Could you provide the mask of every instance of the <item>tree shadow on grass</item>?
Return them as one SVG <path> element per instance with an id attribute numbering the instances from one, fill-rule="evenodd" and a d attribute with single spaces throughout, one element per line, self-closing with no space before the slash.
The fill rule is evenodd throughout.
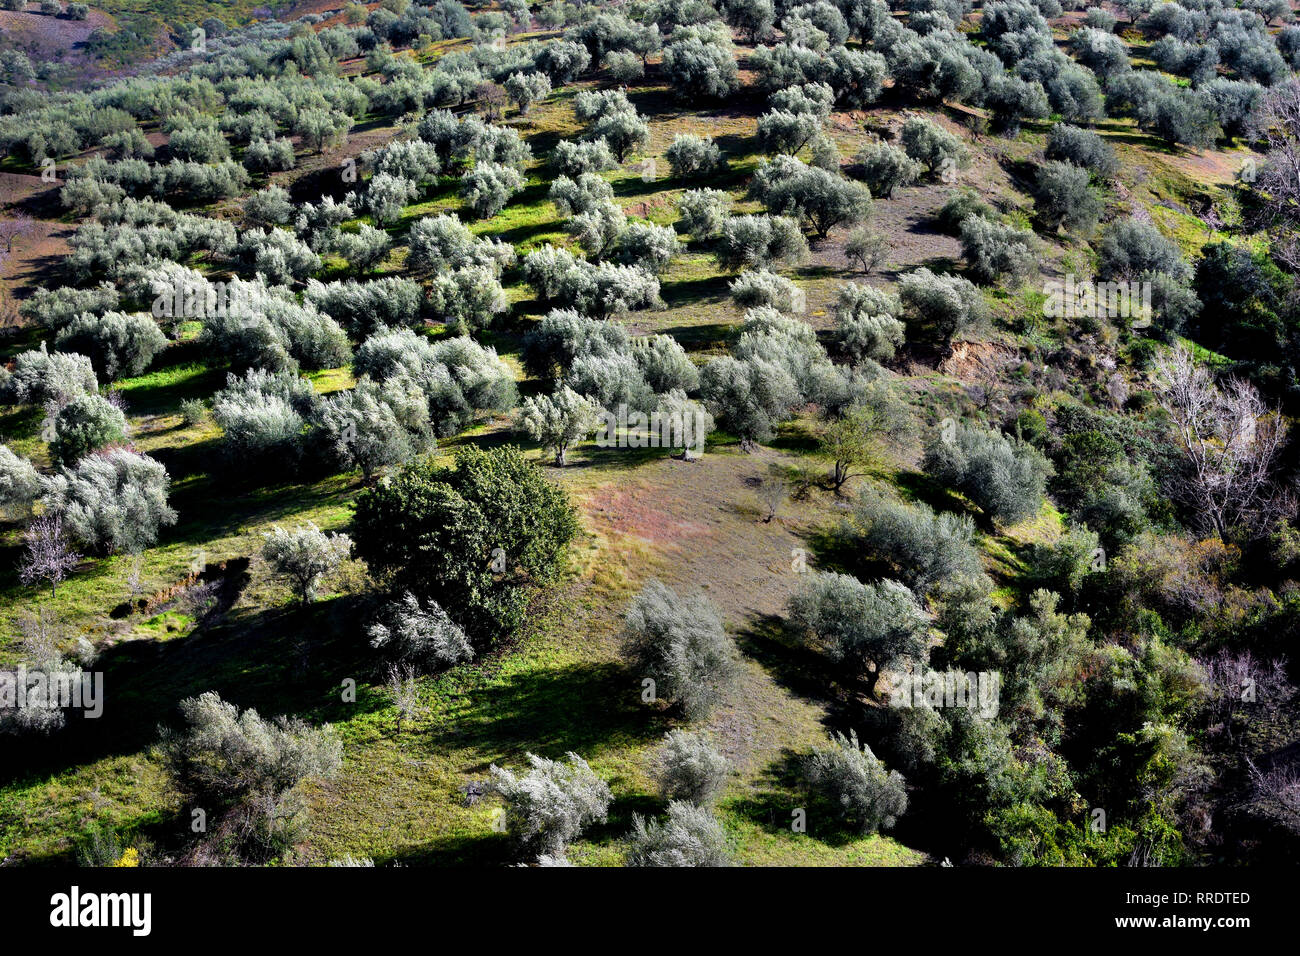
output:
<path id="1" fill-rule="evenodd" d="M 382 693 L 359 690 L 356 703 L 343 703 L 340 684 L 346 677 L 362 682 L 375 668 L 374 657 L 360 626 L 362 598 L 344 597 L 304 606 L 233 614 L 172 640 L 130 640 L 103 649 L 91 670 L 103 673 L 103 714 L 96 720 L 72 714 L 66 728 L 53 737 L 0 738 L 0 782 L 42 778 L 108 757 L 133 754 L 149 749 L 158 739 L 158 725 L 179 725 L 179 701 L 212 690 L 240 708 L 254 707 L 265 717 L 294 713 L 316 723 L 353 717 L 388 706 Z"/>
<path id="2" fill-rule="evenodd" d="M 736 635 L 737 646 L 748 657 L 760 664 L 779 684 L 800 697 L 823 702 L 831 702 L 834 676 L 825 658 L 795 639 L 786 628 L 784 619 L 776 615 L 760 615 Z"/>
<path id="3" fill-rule="evenodd" d="M 672 307 L 695 303 L 721 303 L 729 300 L 729 288 L 731 277 L 724 275 L 716 275 L 707 277 L 668 281 L 661 284 L 661 297 L 668 306 Z"/>
<path id="4" fill-rule="evenodd" d="M 509 838 L 504 834 L 488 830 L 481 834 L 448 836 L 436 839 L 420 846 L 400 851 L 394 854 L 374 857 L 376 867 L 389 865 L 417 867 L 501 867 L 521 862 Z"/>
<path id="5" fill-rule="evenodd" d="M 660 738 L 672 724 L 663 710 L 640 703 L 640 681 L 615 662 L 577 662 L 506 675 L 465 692 L 455 718 L 433 732 L 428 743 L 433 750 L 469 750 L 482 761 L 469 772 L 485 773 L 492 762 L 524 765 L 527 751 L 556 760 L 572 750 L 587 760 L 605 750 Z"/>

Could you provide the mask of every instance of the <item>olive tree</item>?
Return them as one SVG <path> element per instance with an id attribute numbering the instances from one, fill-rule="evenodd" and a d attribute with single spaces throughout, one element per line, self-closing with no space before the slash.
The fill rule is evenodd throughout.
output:
<path id="1" fill-rule="evenodd" d="M 594 403 L 567 386 L 563 386 L 550 396 L 538 396 L 525 399 L 518 418 L 518 427 L 547 449 L 555 451 L 555 466 L 562 467 L 567 463 L 567 451 L 574 442 L 580 441 L 592 433 L 597 427 L 599 407 Z"/>
<path id="2" fill-rule="evenodd" d="M 1036 212 L 1045 226 L 1054 231 L 1063 225 L 1073 231 L 1089 231 L 1095 227 L 1103 211 L 1103 203 L 1091 185 L 1089 172 L 1085 169 L 1067 162 L 1051 160 L 1040 166 L 1035 175 Z"/>
<path id="3" fill-rule="evenodd" d="M 85 312 L 70 321 L 57 335 L 55 344 L 60 351 L 77 353 L 89 356 L 97 372 L 108 380 L 139 375 L 149 366 L 157 354 L 167 346 L 167 339 L 155 321 L 148 315 L 110 311 L 98 316 Z"/>
<path id="4" fill-rule="evenodd" d="M 564 762 L 554 761 L 527 753 L 531 771 L 522 777 L 507 769 L 491 765 L 491 788 L 505 803 L 505 825 L 513 843 L 523 854 L 563 858 L 566 848 L 590 824 L 605 821 L 613 797 L 609 788 L 576 753 L 569 752 Z"/>
<path id="5" fill-rule="evenodd" d="M 776 264 L 795 265 L 807 258 L 808 246 L 796 220 L 784 216 L 730 216 L 723 224 L 720 238 L 715 249 L 715 257 L 722 268 L 731 270 L 769 267 Z"/>
<path id="6" fill-rule="evenodd" d="M 856 158 L 864 179 L 873 196 L 890 198 L 899 187 L 909 185 L 918 179 L 922 170 L 921 164 L 913 160 L 902 149 L 885 143 L 875 143 L 863 150 Z"/>
<path id="7" fill-rule="evenodd" d="M 1033 233 L 1010 225 L 1002 224 L 981 216 L 969 216 L 961 223 L 960 234 L 963 252 L 971 273 L 984 282 L 992 283 L 1005 276 L 1016 282 L 1023 280 L 1038 266 Z"/>
<path id="8" fill-rule="evenodd" d="M 468 210 L 478 219 L 491 218 L 503 209 L 511 197 L 524 188 L 524 179 L 514 167 L 493 163 L 479 163 L 462 177 L 460 195 Z"/>
<path id="9" fill-rule="evenodd" d="M 43 341 L 40 348 L 21 352 L 15 357 L 13 372 L 0 376 L 0 390 L 7 401 L 17 404 L 50 405 L 60 406 L 80 394 L 97 392 L 98 382 L 90 357 L 82 355 L 48 351 Z"/>
<path id="10" fill-rule="evenodd" d="M 583 173 L 595 173 L 613 168 L 616 164 L 615 158 L 607 143 L 602 139 L 585 141 L 561 140 L 556 146 L 551 156 L 551 160 L 559 174 L 575 179 Z"/>
<path id="11" fill-rule="evenodd" d="M 321 580 L 336 569 L 350 554 L 352 544 L 348 535 L 337 533 L 324 534 L 312 521 L 291 531 L 276 525 L 271 531 L 263 533 L 264 541 L 261 552 L 274 574 L 288 579 L 294 595 L 304 604 L 314 600 Z"/>
<path id="12" fill-rule="evenodd" d="M 654 758 L 654 774 L 660 794 L 667 800 L 682 800 L 699 807 L 712 806 L 725 787 L 729 771 L 729 761 L 715 749 L 704 735 L 676 729 L 667 733 Z"/>
<path id="13" fill-rule="evenodd" d="M 852 682 L 865 677 L 867 693 L 874 696 L 880 678 L 887 671 L 902 666 L 924 663 L 928 646 L 929 621 L 912 592 L 901 583 L 887 579 L 875 584 L 865 584 L 850 575 L 812 571 L 790 601 L 790 624 L 795 633 L 842 668 L 846 678 Z"/>
<path id="14" fill-rule="evenodd" d="M 886 361 L 892 358 L 905 337 L 904 326 L 898 317 L 902 312 L 901 304 L 896 296 L 867 285 L 849 283 L 842 287 L 837 297 L 834 308 L 836 338 L 847 355 L 856 363 L 866 359 Z"/>
<path id="15" fill-rule="evenodd" d="M 681 596 L 656 579 L 646 584 L 630 604 L 624 615 L 623 641 L 629 667 L 638 678 L 651 680 L 654 698 L 665 700 L 679 708 L 691 719 L 704 718 L 720 702 L 737 673 L 738 661 L 734 644 L 724 629 L 717 609 L 702 595 Z"/>
<path id="16" fill-rule="evenodd" d="M 704 178 L 713 175 L 719 166 L 721 159 L 721 151 L 710 137 L 702 137 L 691 134 L 678 134 L 665 152 L 674 177 L 681 179 Z"/>
<path id="17" fill-rule="evenodd" d="M 1031 445 L 991 430 L 957 422 L 955 427 L 939 429 L 926 447 L 922 468 L 934 479 L 963 493 L 991 516 L 1000 520 L 1016 520 L 1035 514 L 1042 505 L 1046 480 L 1052 469 L 1041 453 Z"/>
<path id="18" fill-rule="evenodd" d="M 7 446 L 0 444 L 0 508 L 8 512 L 11 516 L 24 514 L 29 510 L 31 505 L 40 495 L 42 488 L 41 476 L 29 460 L 18 455 Z"/>
<path id="19" fill-rule="evenodd" d="M 161 527 L 176 523 L 177 514 L 168 504 L 169 479 L 165 467 L 150 457 L 122 448 L 110 448 L 80 460 L 74 467 L 63 470 L 47 481 L 42 501 L 47 512 L 59 516 L 70 536 L 79 543 L 102 554 L 138 553 L 155 544 Z"/>
<path id="20" fill-rule="evenodd" d="M 902 147 L 906 154 L 921 165 L 932 175 L 950 173 L 969 164 L 969 153 L 958 138 L 929 120 L 913 116 L 904 122 L 900 136 Z"/>
<path id="21" fill-rule="evenodd" d="M 633 814 L 633 828 L 628 838 L 627 865 L 634 867 L 720 867 L 729 865 L 726 836 L 721 826 L 709 809 L 685 802 L 673 801 L 668 805 L 666 818 L 662 822 L 654 819 L 645 820 L 638 814 Z"/>
<path id="22" fill-rule="evenodd" d="M 741 273 L 729 286 L 731 297 L 739 307 L 746 308 L 765 306 L 787 313 L 802 312 L 806 304 L 805 296 L 793 282 L 767 269 L 759 269 Z"/>
<path id="23" fill-rule="evenodd" d="M 855 731 L 848 737 L 834 733 L 828 746 L 816 749 L 805 759 L 804 774 L 810 788 L 838 818 L 866 833 L 892 828 L 897 820 L 906 810 L 908 802 L 904 777 L 897 771 L 888 771 L 867 745 L 859 745 Z"/>
<path id="24" fill-rule="evenodd" d="M 738 87 L 739 81 L 733 48 L 729 37 L 720 32 L 712 36 L 689 35 L 669 43 L 663 50 L 663 69 L 674 92 L 680 98 L 695 101 L 700 99 L 711 100 L 725 99 Z"/>
<path id="25" fill-rule="evenodd" d="M 682 225 L 686 232 L 698 239 L 707 239 L 717 235 L 722 229 L 729 217 L 732 206 L 732 197 L 722 190 L 707 188 L 685 191 L 677 201 Z"/>
<path id="26" fill-rule="evenodd" d="M 984 319 L 985 311 L 983 300 L 977 287 L 963 277 L 932 273 L 929 269 L 922 267 L 904 275 L 898 284 L 898 292 L 910 338 L 926 342 L 937 347 L 946 347 L 956 335 L 974 326 Z"/>
<path id="27" fill-rule="evenodd" d="M 516 103 L 522 115 L 526 115 L 533 103 L 544 100 L 551 91 L 552 85 L 550 78 L 546 74 L 537 72 L 523 73 L 513 73 L 505 80 L 504 87 L 511 101 Z"/>
<path id="28" fill-rule="evenodd" d="M 389 602 L 381 612 L 379 620 L 367 630 L 371 646 L 382 651 L 395 661 L 408 664 L 430 674 L 473 658 L 473 650 L 465 634 L 435 601 L 422 601 L 408 590 L 397 600 Z"/>
<path id="29" fill-rule="evenodd" d="M 72 399 L 58 411 L 54 418 L 54 437 L 50 444 L 50 455 L 54 464 L 63 467 L 70 467 L 90 453 L 110 445 L 126 444 L 128 427 L 124 413 L 99 394 L 87 393 Z"/>

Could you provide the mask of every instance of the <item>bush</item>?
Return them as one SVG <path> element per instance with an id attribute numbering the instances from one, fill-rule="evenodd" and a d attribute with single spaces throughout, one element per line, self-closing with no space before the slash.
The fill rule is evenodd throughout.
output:
<path id="1" fill-rule="evenodd" d="M 681 217 L 681 224 L 688 233 L 701 240 L 710 238 L 720 233 L 729 217 L 733 199 L 724 191 L 713 189 L 686 190 L 678 200 L 678 207 Z"/>
<path id="2" fill-rule="evenodd" d="M 381 613 L 380 620 L 368 629 L 371 646 L 381 650 L 398 663 L 407 663 L 425 672 L 435 672 L 471 659 L 474 653 L 465 634 L 435 602 L 423 603 L 414 595 L 407 591 L 400 599 L 389 602 Z"/>
<path id="3" fill-rule="evenodd" d="M 178 515 L 167 503 L 169 480 L 165 467 L 153 459 L 122 448 L 112 448 L 84 458 L 73 468 L 63 470 L 47 482 L 43 502 L 47 511 L 61 517 L 66 531 L 79 543 L 102 554 L 139 553 L 155 544 L 161 527 L 175 524 Z"/>
<path id="4" fill-rule="evenodd" d="M 517 448 L 488 451 L 459 448 L 453 467 L 439 467 L 428 461 L 409 464 L 385 483 L 359 495 L 352 527 L 355 553 L 382 584 L 398 592 L 409 591 L 422 599 L 436 601 L 475 641 L 512 634 L 521 626 L 531 589 L 552 581 L 578 528 L 575 512 L 564 491 L 548 482 Z M 493 573 L 492 565 L 504 566 L 504 573 Z"/>
<path id="5" fill-rule="evenodd" d="M 180 404 L 180 412 L 182 423 L 185 427 L 194 427 L 203 423 L 207 416 L 207 405 L 203 399 L 190 398 L 182 400 Z"/>
<path id="6" fill-rule="evenodd" d="M 839 820 L 855 826 L 864 833 L 873 833 L 881 829 L 891 829 L 897 820 L 906 810 L 908 801 L 903 776 L 896 771 L 888 771 L 865 744 L 860 747 L 855 731 L 847 738 L 838 733 L 832 734 L 829 747 L 815 749 L 805 761 L 804 772 L 808 784 L 815 794 Z"/>
<path id="7" fill-rule="evenodd" d="M 854 363 L 867 359 L 883 362 L 893 358 L 897 347 L 903 343 L 905 336 L 903 324 L 897 317 L 901 311 L 901 304 L 893 295 L 869 286 L 850 283 L 841 288 L 834 307 L 836 336 L 841 346 Z"/>
<path id="8" fill-rule="evenodd" d="M 674 177 L 681 179 L 704 178 L 713 175 L 718 168 L 721 157 L 721 151 L 711 138 L 697 136 L 690 134 L 678 134 L 665 152 Z"/>
<path id="9" fill-rule="evenodd" d="M 1028 276 L 1037 266 L 1033 233 L 977 216 L 970 216 L 961 224 L 961 238 L 964 256 L 971 272 L 982 281 L 992 283 L 1005 276 L 1018 283 Z"/>
<path id="10" fill-rule="evenodd" d="M 526 754 L 532 770 L 522 778 L 494 764 L 490 768 L 492 790 L 503 798 L 505 805 L 505 825 L 515 846 L 528 855 L 562 858 L 569 844 L 590 824 L 607 820 L 608 807 L 613 798 L 609 788 L 577 754 L 569 752 L 564 763 Z"/>
<path id="11" fill-rule="evenodd" d="M 84 313 L 73 319 L 56 336 L 56 346 L 60 351 L 80 353 L 89 356 L 97 372 L 108 380 L 139 375 L 150 365 L 154 358 L 167 344 L 167 339 L 152 318 L 146 315 L 107 312 L 100 316 Z"/>
<path id="12" fill-rule="evenodd" d="M 983 319 L 985 312 L 982 298 L 978 289 L 966 279 L 957 276 L 937 275 L 923 267 L 901 277 L 898 289 L 910 338 L 928 342 L 937 347 L 947 347 L 954 336 L 972 327 Z"/>
<path id="13" fill-rule="evenodd" d="M 709 809 L 674 800 L 668 805 L 666 821 L 645 820 L 638 814 L 633 814 L 633 829 L 628 838 L 630 844 L 625 861 L 629 867 L 720 867 L 729 865 L 725 833 Z"/>
<path id="14" fill-rule="evenodd" d="M 864 492 L 857 500 L 851 519 L 841 532 L 847 543 L 861 554 L 886 562 L 902 580 L 918 592 L 923 592 L 940 582 L 963 577 L 979 577 L 983 574 L 979 554 L 972 543 L 975 529 L 970 517 L 937 512 L 922 503 L 913 506 L 885 498 L 874 492 Z"/>
<path id="15" fill-rule="evenodd" d="M 866 675 L 868 694 L 874 696 L 879 679 L 883 673 L 900 665 L 924 663 L 927 654 L 929 621 L 910 590 L 896 581 L 885 580 L 875 584 L 865 584 L 848 575 L 812 572 L 790 601 L 790 621 L 793 629 L 844 669 L 846 676 L 853 682 Z"/>
<path id="16" fill-rule="evenodd" d="M 68 468 L 90 453 L 110 445 L 123 444 L 127 441 L 128 424 L 122 411 L 99 395 L 89 393 L 74 398 L 59 410 L 54 419 L 54 438 L 50 444 L 51 461 L 57 466 Z"/>
<path id="17" fill-rule="evenodd" d="M 1026 443 L 1008 438 L 997 432 L 961 423 L 954 429 L 941 429 L 926 448 L 923 467 L 934 479 L 963 493 L 992 517 L 1001 520 L 1018 520 L 1036 513 L 1042 504 L 1046 480 L 1052 469 L 1041 453 Z"/>
<path id="18" fill-rule="evenodd" d="M 664 743 L 656 753 L 654 773 L 660 794 L 669 801 L 683 801 L 699 807 L 711 806 L 725 788 L 729 771 L 729 764 L 725 757 L 711 746 L 704 736 L 676 729 L 665 734 Z"/>
<path id="19" fill-rule="evenodd" d="M 737 653 L 730 637 L 726 634 L 716 608 L 704 596 L 681 597 L 659 581 L 651 581 L 638 593 L 625 613 L 623 637 L 628 664 L 636 677 L 653 681 L 654 695 L 680 708 L 690 720 L 700 719 L 708 715 L 724 696 L 737 671 Z"/>
<path id="20" fill-rule="evenodd" d="M 261 553 L 276 575 L 289 579 L 294 594 L 303 603 L 309 603 L 315 599 L 321 579 L 334 571 L 348 557 L 352 541 L 345 535 L 336 533 L 324 534 L 314 523 L 308 523 L 292 531 L 276 526 L 269 532 L 263 532 L 264 542 Z"/>
<path id="21" fill-rule="evenodd" d="M 897 188 L 911 184 L 919 178 L 922 168 L 920 164 L 912 160 L 903 150 L 885 143 L 876 143 L 863 150 L 856 159 L 862 170 L 862 175 L 874 197 L 890 198 Z"/>

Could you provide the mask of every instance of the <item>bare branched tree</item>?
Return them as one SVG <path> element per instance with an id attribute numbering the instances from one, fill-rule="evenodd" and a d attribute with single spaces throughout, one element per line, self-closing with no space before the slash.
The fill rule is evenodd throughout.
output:
<path id="1" fill-rule="evenodd" d="M 1253 762 L 1247 759 L 1250 775 L 1258 798 L 1277 807 L 1289 818 L 1293 826 L 1300 825 L 1300 769 L 1293 766 L 1277 766 L 1262 772 Z"/>
<path id="2" fill-rule="evenodd" d="M 1202 531 L 1222 537 L 1231 530 L 1244 527 L 1257 532 L 1275 520 L 1273 472 L 1276 459 L 1285 439 L 1285 424 L 1277 410 L 1268 408 L 1253 386 L 1241 379 L 1231 378 L 1220 387 L 1184 346 L 1178 346 L 1159 357 L 1154 363 L 1161 404 L 1171 417 L 1185 468 L 1171 479 L 1172 492 L 1192 511 Z"/>
<path id="3" fill-rule="evenodd" d="M 1264 98 L 1259 111 L 1259 124 L 1267 144 L 1266 158 L 1257 171 L 1250 165 L 1244 168 L 1242 178 L 1268 200 L 1259 205 L 1260 224 L 1276 234 L 1277 241 L 1273 245 L 1274 256 L 1294 272 L 1300 271 L 1300 245 L 1295 232 L 1300 223 L 1300 81 L 1293 80 L 1271 89 Z"/>
<path id="4" fill-rule="evenodd" d="M 26 214 L 19 215 L 0 219 L 0 250 L 7 256 L 13 253 L 14 244 L 17 239 L 31 234 L 35 228 L 34 220 Z"/>
<path id="5" fill-rule="evenodd" d="M 32 522 L 24 533 L 23 537 L 26 548 L 19 565 L 20 580 L 25 584 L 49 582 L 52 596 L 57 595 L 57 586 L 80 561 L 81 555 L 73 552 L 63 527 L 61 517 L 54 515 L 43 515 Z"/>
<path id="6" fill-rule="evenodd" d="M 1248 650 L 1236 651 L 1224 649 L 1202 663 L 1208 688 L 1207 708 L 1210 715 L 1229 736 L 1233 733 L 1234 717 L 1256 710 L 1262 713 L 1274 713 L 1290 701 L 1296 690 L 1288 680 L 1285 660 L 1261 661 Z"/>

